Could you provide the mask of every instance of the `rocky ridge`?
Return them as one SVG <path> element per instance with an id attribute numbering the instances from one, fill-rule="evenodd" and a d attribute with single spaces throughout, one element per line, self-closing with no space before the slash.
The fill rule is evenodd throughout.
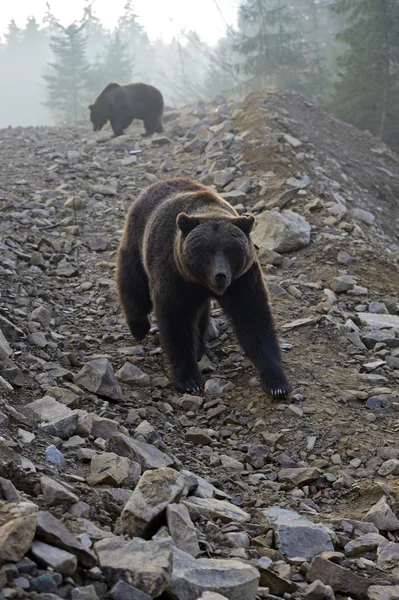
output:
<path id="1" fill-rule="evenodd" d="M 396 600 L 399 596 L 399 320 L 398 233 L 399 159 L 376 139 L 324 114 L 299 96 L 272 90 L 248 97 L 242 104 L 220 102 L 190 106 L 165 114 L 166 133 L 143 140 L 139 124 L 115 140 L 89 132 L 89 127 L 8 129 L 0 132 L 0 402 L 0 598 L 31 598 L 35 600 L 147 600 L 151 598 L 179 600 L 254 600 L 258 598 Z M 180 175 L 194 177 L 213 187 L 243 214 L 256 214 L 254 236 L 275 310 L 287 372 L 295 390 L 288 402 L 273 402 L 262 393 L 255 373 L 239 347 L 223 314 L 215 304 L 209 344 L 216 358 L 204 358 L 200 365 L 207 379 L 204 396 L 178 395 L 171 389 L 155 323 L 143 345 L 134 345 L 116 303 L 114 279 L 115 255 L 128 205 L 143 187 L 160 178 Z"/>

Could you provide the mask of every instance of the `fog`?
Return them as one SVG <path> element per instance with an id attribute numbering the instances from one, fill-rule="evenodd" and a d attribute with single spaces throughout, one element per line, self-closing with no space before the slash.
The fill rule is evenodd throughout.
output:
<path id="1" fill-rule="evenodd" d="M 399 35 L 398 31 L 399 5 L 393 0 L 232 0 L 204 0 L 200 3 L 175 0 L 169 2 L 118 0 L 111 4 L 102 0 L 76 0 L 60 5 L 58 0 L 54 0 L 54 6 L 34 0 L 27 5 L 23 0 L 18 0 L 5 8 L 0 19 L 0 73 L 2 88 L 0 99 L 0 127 L 59 124 L 88 118 L 87 106 L 111 80 L 123 83 L 140 80 L 154 85 L 162 91 L 167 106 L 175 107 L 201 100 L 212 100 L 218 95 L 238 99 L 251 92 L 273 85 L 302 93 L 321 107 L 363 129 L 368 129 L 396 148 L 399 144 Z"/>

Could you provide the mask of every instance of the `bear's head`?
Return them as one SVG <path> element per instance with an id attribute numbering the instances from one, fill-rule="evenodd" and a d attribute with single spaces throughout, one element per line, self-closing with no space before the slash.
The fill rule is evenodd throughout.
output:
<path id="1" fill-rule="evenodd" d="M 179 213 L 176 220 L 179 232 L 176 248 L 176 257 L 178 266 L 183 277 L 206 287 L 217 295 L 222 295 L 233 281 L 246 272 L 252 265 L 256 259 L 256 252 L 253 244 L 249 236 L 254 223 L 254 217 L 237 216 L 217 218 L 216 216 L 190 216 L 184 213 Z"/>
<path id="2" fill-rule="evenodd" d="M 106 106 L 101 102 L 97 101 L 93 104 L 90 104 L 88 107 L 90 111 L 90 118 L 93 125 L 93 131 L 100 131 L 107 122 L 109 117 L 107 109 L 106 111 Z"/>

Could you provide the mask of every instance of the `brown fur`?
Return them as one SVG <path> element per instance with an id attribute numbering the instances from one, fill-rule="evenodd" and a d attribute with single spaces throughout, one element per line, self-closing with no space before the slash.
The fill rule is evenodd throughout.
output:
<path id="1" fill-rule="evenodd" d="M 89 105 L 90 115 L 94 131 L 100 130 L 109 120 L 115 136 L 121 135 L 134 119 L 144 120 L 145 134 L 147 136 L 164 131 L 162 120 L 163 116 L 164 101 L 161 92 L 156 88 L 150 85 L 142 83 L 134 83 L 122 85 L 115 83 L 109 83 L 93 103 Z"/>
<path id="2" fill-rule="evenodd" d="M 116 276 L 119 299 L 133 337 L 143 339 L 150 329 L 149 314 L 153 307 L 159 326 L 162 346 L 170 362 L 175 387 L 180 391 L 199 391 L 204 384 L 196 362 L 205 350 L 205 335 L 209 322 L 211 298 L 215 298 L 230 318 L 242 347 L 259 371 L 263 389 L 273 396 L 284 397 L 289 393 L 289 387 L 282 369 L 278 343 L 268 297 L 250 234 L 254 221 L 253 217 L 239 216 L 233 207 L 210 189 L 190 179 L 176 178 L 156 183 L 145 190 L 133 204 L 127 217 L 118 255 Z"/>

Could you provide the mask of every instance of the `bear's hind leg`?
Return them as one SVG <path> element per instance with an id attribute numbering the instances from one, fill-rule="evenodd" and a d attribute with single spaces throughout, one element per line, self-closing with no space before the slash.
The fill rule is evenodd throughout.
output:
<path id="1" fill-rule="evenodd" d="M 155 133 L 161 133 L 161 131 L 158 131 L 159 123 L 158 117 L 154 117 L 152 116 L 144 119 L 144 123 L 145 133 L 141 136 L 146 137 L 152 136 Z M 162 130 L 163 132 L 163 127 Z"/>
<path id="2" fill-rule="evenodd" d="M 231 319 L 241 346 L 260 374 L 261 385 L 263 390 L 273 398 L 285 398 L 289 395 L 290 387 L 283 370 L 277 335 L 269 302 L 266 289 L 264 285 L 261 272 L 258 264 L 254 264 L 249 271 L 231 284 L 225 293 L 218 299 L 221 306 Z"/>
<path id="3" fill-rule="evenodd" d="M 142 340 L 148 333 L 150 329 L 150 322 L 148 316 L 152 309 L 152 305 L 150 295 L 147 276 L 142 265 L 139 249 L 135 245 L 130 247 L 120 249 L 118 255 L 116 279 L 119 299 L 130 330 L 133 337 L 138 340 Z"/>
<path id="4" fill-rule="evenodd" d="M 161 119 L 158 123 L 157 127 L 155 131 L 156 133 L 160 133 L 159 134 L 164 132 L 165 130 L 162 123 L 162 121 Z"/>
<path id="5" fill-rule="evenodd" d="M 197 364 L 197 333 L 196 318 L 198 314 L 198 307 L 186 307 L 183 302 L 176 303 L 176 298 L 169 298 L 168 290 L 158 289 L 154 302 L 155 313 L 159 328 L 162 346 L 170 364 L 172 377 L 176 390 L 180 392 L 199 392 L 203 390 L 203 379 Z"/>

